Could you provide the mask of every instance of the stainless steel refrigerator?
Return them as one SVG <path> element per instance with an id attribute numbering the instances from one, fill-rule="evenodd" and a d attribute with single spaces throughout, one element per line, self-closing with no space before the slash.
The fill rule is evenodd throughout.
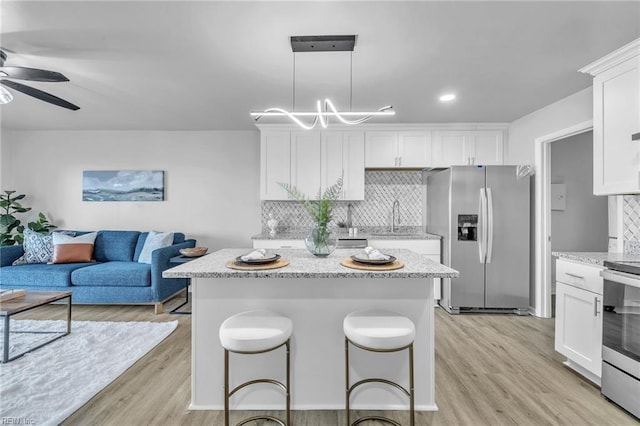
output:
<path id="1" fill-rule="evenodd" d="M 427 232 L 442 236 L 442 263 L 460 272 L 459 278 L 442 280 L 442 294 L 439 304 L 450 313 L 475 312 L 498 312 L 526 314 L 529 307 L 530 267 L 530 186 L 529 177 L 517 178 L 517 166 L 454 166 L 438 172 L 426 172 L 427 200 Z"/>

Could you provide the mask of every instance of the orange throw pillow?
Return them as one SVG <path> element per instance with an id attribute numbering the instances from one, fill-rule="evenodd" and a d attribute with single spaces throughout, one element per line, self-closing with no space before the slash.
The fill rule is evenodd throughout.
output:
<path id="1" fill-rule="evenodd" d="M 54 246 L 52 263 L 83 263 L 92 262 L 94 244 L 97 233 L 93 232 L 75 237 L 53 232 L 53 246 Z"/>

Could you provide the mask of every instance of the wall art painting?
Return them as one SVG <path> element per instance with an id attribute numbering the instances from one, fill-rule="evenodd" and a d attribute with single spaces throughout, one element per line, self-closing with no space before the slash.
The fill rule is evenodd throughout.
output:
<path id="1" fill-rule="evenodd" d="M 150 170 L 90 170 L 88 171 L 83 171 L 83 201 L 164 201 L 164 171 Z"/>

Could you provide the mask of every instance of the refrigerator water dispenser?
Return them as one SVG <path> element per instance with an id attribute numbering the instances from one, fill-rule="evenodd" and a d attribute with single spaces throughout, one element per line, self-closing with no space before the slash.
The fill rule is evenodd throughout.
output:
<path id="1" fill-rule="evenodd" d="M 458 241 L 477 241 L 477 234 L 478 214 L 458 214 Z"/>

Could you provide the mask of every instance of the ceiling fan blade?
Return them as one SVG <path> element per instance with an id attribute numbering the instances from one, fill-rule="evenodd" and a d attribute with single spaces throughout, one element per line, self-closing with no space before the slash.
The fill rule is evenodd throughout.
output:
<path id="1" fill-rule="evenodd" d="M 70 80 L 65 76 L 58 72 L 39 69 L 23 67 L 5 66 L 0 68 L 0 74 L 5 77 L 24 80 L 47 82 L 65 82 Z"/>
<path id="2" fill-rule="evenodd" d="M 36 98 L 43 101 L 65 108 L 72 110 L 79 110 L 79 107 L 69 102 L 48 93 L 32 87 L 8 80 L 0 80 L 0 84 L 28 95 Z"/>

